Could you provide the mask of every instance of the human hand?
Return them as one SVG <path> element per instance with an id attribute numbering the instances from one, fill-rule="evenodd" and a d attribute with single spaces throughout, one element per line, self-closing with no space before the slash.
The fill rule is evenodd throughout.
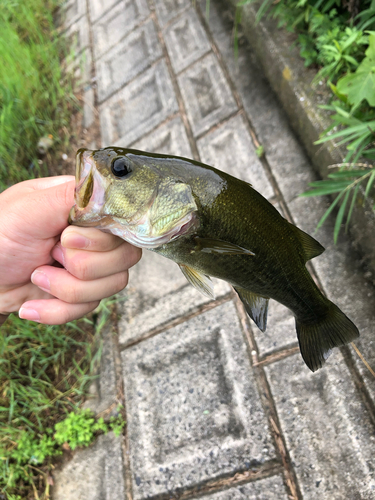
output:
<path id="1" fill-rule="evenodd" d="M 21 318 L 28 319 L 48 324 L 60 324 L 81 317 L 96 308 L 102 298 L 107 297 L 122 290 L 128 282 L 128 269 L 141 258 L 141 250 L 113 235 L 104 233 L 94 228 L 81 228 L 67 224 L 69 211 L 74 202 L 74 176 L 60 176 L 22 182 L 13 186 L 0 194 L 0 315 L 18 311 Z"/>

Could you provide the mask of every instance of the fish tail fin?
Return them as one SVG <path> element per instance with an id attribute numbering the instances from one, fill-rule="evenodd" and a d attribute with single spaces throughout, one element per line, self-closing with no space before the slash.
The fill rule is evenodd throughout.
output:
<path id="1" fill-rule="evenodd" d="M 296 327 L 301 354 L 306 364 L 313 372 L 322 367 L 323 364 L 330 354 L 332 348 L 341 346 L 351 342 L 359 336 L 359 332 L 357 328 L 349 318 L 334 304 L 330 301 L 328 311 L 324 318 L 314 323 L 305 324 L 296 318 Z"/>

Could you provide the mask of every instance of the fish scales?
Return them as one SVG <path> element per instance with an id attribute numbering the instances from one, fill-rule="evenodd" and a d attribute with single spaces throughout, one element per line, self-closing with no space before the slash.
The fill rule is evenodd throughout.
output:
<path id="1" fill-rule="evenodd" d="M 150 249 L 176 262 L 190 283 L 207 295 L 212 296 L 212 284 L 209 277 L 224 279 L 234 287 L 250 316 L 261 330 L 266 330 L 268 303 L 270 297 L 291 309 L 296 319 L 296 328 L 302 356 L 308 367 L 314 371 L 322 366 L 332 348 L 348 343 L 359 335 L 357 328 L 344 313 L 321 293 L 305 266 L 306 261 L 320 254 L 325 250 L 317 241 L 283 218 L 273 206 L 249 184 L 207 165 L 184 158 L 147 153 L 135 150 L 110 147 L 95 151 L 81 150 L 77 153 L 75 204 L 71 211 L 70 223 L 83 226 L 94 226 L 117 235 L 137 246 Z"/>

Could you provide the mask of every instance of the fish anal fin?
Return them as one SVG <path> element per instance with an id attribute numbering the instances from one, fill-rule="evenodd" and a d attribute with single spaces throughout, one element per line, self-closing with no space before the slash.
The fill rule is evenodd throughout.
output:
<path id="1" fill-rule="evenodd" d="M 292 224 L 291 225 L 302 245 L 304 251 L 305 257 L 305 262 L 323 253 L 325 249 L 318 241 L 311 236 Z"/>
<path id="2" fill-rule="evenodd" d="M 219 255 L 247 255 L 252 256 L 256 255 L 252 251 L 232 243 L 218 239 L 210 238 L 205 238 L 195 237 L 194 239 L 196 246 L 195 251 L 201 251 L 201 252 Z"/>
<path id="3" fill-rule="evenodd" d="M 334 304 L 330 303 L 329 309 L 326 315 L 321 319 L 311 324 L 305 324 L 296 317 L 296 327 L 301 354 L 306 364 L 311 371 L 315 371 L 322 367 L 334 347 L 338 347 L 351 342 L 359 336 L 358 329 L 346 315 Z"/>
<path id="4" fill-rule="evenodd" d="M 195 269 L 185 265 L 179 264 L 181 270 L 187 280 L 192 285 L 204 295 L 210 298 L 215 299 L 214 291 L 213 287 L 213 283 L 210 277 L 200 272 Z"/>
<path id="5" fill-rule="evenodd" d="M 268 310 L 269 298 L 261 296 L 243 288 L 236 287 L 234 288 L 245 307 L 248 314 L 262 332 L 266 331 L 267 321 L 267 316 Z"/>

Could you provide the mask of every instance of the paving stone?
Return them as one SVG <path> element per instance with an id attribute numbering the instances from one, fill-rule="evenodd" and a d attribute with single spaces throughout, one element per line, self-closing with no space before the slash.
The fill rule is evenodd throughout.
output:
<path id="1" fill-rule="evenodd" d="M 275 457 L 270 435 L 249 361 L 246 347 L 233 303 L 226 303 L 186 322 L 162 334 L 144 341 L 122 352 L 122 359 L 125 387 L 130 455 L 133 473 L 133 499 L 138 500 L 161 494 L 175 494 L 177 489 L 200 485 L 204 481 L 251 468 Z"/>
<path id="2" fill-rule="evenodd" d="M 185 129 L 179 116 L 162 125 L 148 135 L 132 145 L 133 148 L 156 153 L 173 155 L 191 158 L 192 155 Z"/>
<path id="3" fill-rule="evenodd" d="M 117 391 L 115 361 L 115 351 L 117 347 L 114 342 L 113 337 L 113 322 L 107 321 L 102 333 L 102 338 L 103 342 L 102 353 L 100 361 L 100 367 L 98 371 L 98 377 L 94 380 L 90 386 L 90 396 L 83 405 L 83 408 L 89 408 L 96 414 L 100 413 L 108 409 L 117 402 Z M 108 419 L 111 415 L 115 415 L 117 411 L 116 405 L 111 412 L 109 412 L 104 416 Z"/>
<path id="4" fill-rule="evenodd" d="M 107 100 L 100 108 L 100 116 L 103 146 L 113 145 L 127 146 L 149 132 L 162 121 L 179 109 L 165 63 L 161 61 Z"/>
<path id="5" fill-rule="evenodd" d="M 87 16 L 83 16 L 75 22 L 66 30 L 65 35 L 68 39 L 70 48 L 73 54 L 73 56 L 77 56 L 82 53 L 82 51 L 90 46 L 89 31 L 89 25 Z"/>
<path id="6" fill-rule="evenodd" d="M 342 234 L 336 246 L 333 241 L 333 233 L 335 218 L 331 217 L 318 233 L 317 238 L 326 249 L 324 253 L 312 261 L 320 280 L 329 299 L 336 303 L 343 311 L 356 325 L 360 332 L 360 338 L 356 340 L 355 344 L 360 350 L 369 364 L 375 370 L 375 341 L 374 336 L 375 314 L 375 290 L 371 283 L 365 280 L 360 264 L 353 253 L 348 239 Z M 307 232 L 313 234 L 316 225 L 328 206 L 327 200 L 320 198 L 298 198 L 290 204 L 293 216 L 297 225 Z M 374 378 L 353 350 L 353 358 L 363 377 L 369 393 L 375 404 L 375 389 Z"/>
<path id="7" fill-rule="evenodd" d="M 100 57 L 112 47 L 116 45 L 127 35 L 144 19 L 149 15 L 149 12 L 146 0 L 122 0 L 97 22 L 93 30 L 93 40 L 95 60 Z"/>
<path id="8" fill-rule="evenodd" d="M 274 476 L 245 484 L 212 494 L 201 496 L 198 497 L 203 500 L 283 500 L 288 500 L 288 496 L 285 490 L 284 484 L 281 476 Z"/>
<path id="9" fill-rule="evenodd" d="M 53 496 L 54 500 L 121 500 L 126 498 L 125 484 L 123 477 L 123 463 L 121 442 L 121 438 L 116 436 L 111 432 L 106 435 L 100 435 L 93 445 L 88 448 L 76 450 L 72 460 L 63 466 L 63 468 L 53 473 L 54 479 Z"/>
<path id="10" fill-rule="evenodd" d="M 130 272 L 129 284 L 124 293 L 126 300 L 120 307 L 121 317 L 118 322 L 119 340 L 121 344 L 125 344 L 142 336 L 152 329 L 159 327 L 172 320 L 187 314 L 198 306 L 208 303 L 212 300 L 202 294 L 187 282 L 177 264 L 153 252 L 145 251 L 142 259 Z M 214 279 L 214 291 L 217 299 L 230 293 L 231 289 L 227 283 Z"/>
<path id="11" fill-rule="evenodd" d="M 251 121 L 257 135 L 259 142 L 263 145 L 267 159 L 284 197 L 288 201 L 293 199 L 307 189 L 308 183 L 315 179 L 311 164 L 291 129 L 286 116 L 278 101 L 253 53 L 244 39 L 240 38 L 238 60 L 233 57 L 233 45 L 232 36 L 233 22 L 231 14 L 232 10 L 227 3 L 213 2 L 210 8 L 209 28 L 228 68 L 232 79 L 240 96 L 245 110 Z M 204 1 L 201 8 L 205 8 Z"/>
<path id="12" fill-rule="evenodd" d="M 270 365 L 265 368 L 276 406 L 281 426 L 301 491 L 304 500 L 333 500 L 354 499 L 369 500 L 375 497 L 374 456 L 375 439 L 374 430 L 368 411 L 356 389 L 340 353 L 337 349 L 334 354 L 329 358 L 325 367 L 313 374 L 309 371 L 299 356 L 292 356 L 282 361 Z"/>
<path id="13" fill-rule="evenodd" d="M 94 90 L 91 86 L 84 90 L 83 99 L 84 97 L 83 114 L 83 124 L 84 128 L 88 128 L 94 123 L 95 115 L 95 97 Z"/>
<path id="14" fill-rule="evenodd" d="M 72 24 L 76 22 L 81 17 L 86 14 L 87 10 L 86 9 L 86 0 L 68 0 L 61 6 L 62 14 L 63 19 L 65 28 L 68 28 Z"/>
<path id="15" fill-rule="evenodd" d="M 195 136 L 198 136 L 223 119 L 227 117 L 237 109 L 236 104 L 224 76 L 218 63 L 213 54 L 210 54 L 182 73 L 178 78 L 182 95 L 192 130 Z"/>
<path id="16" fill-rule="evenodd" d="M 236 116 L 231 119 L 198 141 L 198 147 L 201 158 L 203 162 L 213 166 L 249 183 L 265 197 L 269 198 L 274 195 L 273 189 L 257 156 L 250 135 L 246 128 L 243 117 Z"/>
<path id="17" fill-rule="evenodd" d="M 112 10 L 116 5 L 120 1 L 118 0 L 88 0 L 91 22 L 93 23 L 97 21 L 102 15 L 110 9 Z"/>
<path id="18" fill-rule="evenodd" d="M 151 19 L 141 27 L 133 32 L 114 47 L 104 56 L 96 62 L 96 68 L 98 84 L 98 90 L 99 102 L 103 101 L 110 95 L 121 88 L 125 84 L 135 77 L 149 66 L 154 61 L 162 55 L 160 44 L 159 44 L 153 21 Z"/>
<path id="19" fill-rule="evenodd" d="M 155 0 L 155 6 L 159 22 L 161 26 L 163 26 L 180 13 L 191 6 L 191 0 Z"/>
<path id="20" fill-rule="evenodd" d="M 168 26 L 164 33 L 164 37 L 174 71 L 178 73 L 187 67 L 205 54 L 210 51 L 211 47 L 206 34 L 197 16 L 195 9 L 191 9 L 183 13 L 175 22 Z"/>
<path id="21" fill-rule="evenodd" d="M 280 350 L 298 345 L 297 336 L 295 326 L 295 319 L 291 311 L 274 300 L 270 300 L 268 313 L 267 328 L 265 332 L 261 332 L 257 327 L 254 322 L 250 321 L 252 330 L 257 344 L 260 358 L 266 356 Z"/>

